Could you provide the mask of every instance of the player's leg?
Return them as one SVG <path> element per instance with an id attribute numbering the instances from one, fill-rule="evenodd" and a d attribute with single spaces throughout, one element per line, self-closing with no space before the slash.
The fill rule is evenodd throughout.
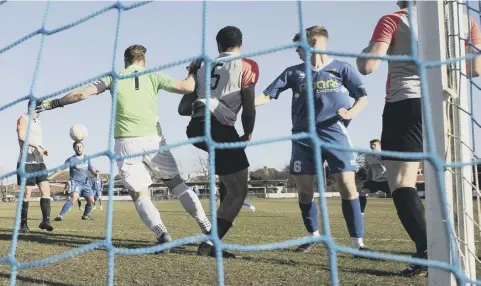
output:
<path id="1" fill-rule="evenodd" d="M 28 223 L 28 219 L 29 201 L 30 199 L 33 186 L 30 186 L 26 185 L 25 188 L 24 197 L 24 201 L 22 202 L 21 219 L 20 232 L 23 233 L 29 231 Z"/>
<path id="2" fill-rule="evenodd" d="M 227 191 L 225 185 L 221 182 L 219 182 L 219 191 L 218 189 L 219 195 L 219 200 L 221 204 L 224 199 L 227 193 Z"/>
<path id="3" fill-rule="evenodd" d="M 244 200 L 243 205 L 249 208 L 252 213 L 255 213 L 256 208 L 250 203 L 248 201 Z"/>
<path id="4" fill-rule="evenodd" d="M 24 195 L 24 198 L 22 203 L 21 216 L 21 222 L 19 232 L 22 233 L 29 231 L 28 222 L 28 216 L 29 202 L 31 195 L 32 188 L 34 187 L 36 183 L 35 178 L 31 177 L 26 179 Z M 32 172 L 31 167 L 32 169 L 31 164 L 25 164 L 25 172 L 27 173 Z M 21 184 L 21 177 L 17 172 L 17 184 L 20 188 Z M 21 163 L 17 163 L 17 169 L 19 168 L 20 164 Z"/>
<path id="5" fill-rule="evenodd" d="M 298 195 L 298 203 L 301 213 L 301 217 L 308 234 L 312 236 L 319 236 L 318 217 L 317 205 L 314 199 L 314 181 L 316 172 L 313 158 L 312 145 L 308 139 L 298 140 L 292 142 L 290 165 L 290 173 L 294 178 Z M 307 243 L 299 246 L 296 250 L 298 252 L 310 252 L 317 243 Z"/>
<path id="6" fill-rule="evenodd" d="M 143 157 L 131 157 L 133 158 L 122 159 L 117 161 L 118 169 L 124 185 L 132 198 L 136 210 L 144 224 L 156 235 L 158 243 L 161 244 L 172 241 L 171 237 L 161 218 L 160 213 L 152 201 L 150 196 L 150 192 L 148 188 L 153 182 L 149 170 L 143 161 Z M 115 143 L 115 153 L 121 156 L 127 156 L 147 151 L 143 148 L 149 149 L 143 137 L 139 138 L 117 139 Z M 158 144 L 151 144 L 150 150 L 158 149 Z M 168 253 L 168 250 L 163 251 Z"/>
<path id="7" fill-rule="evenodd" d="M 357 168 L 355 153 L 351 151 L 333 150 L 323 150 L 325 154 L 329 167 L 336 181 L 342 200 L 342 210 L 351 240 L 352 247 L 361 250 L 366 250 L 363 240 L 364 234 L 364 225 L 359 196 L 355 180 L 355 172 Z M 318 129 L 318 134 L 321 139 L 329 143 L 353 148 L 350 141 L 346 128 L 341 122 L 340 122 Z"/>
<path id="8" fill-rule="evenodd" d="M 373 193 L 377 191 L 375 187 L 375 182 L 374 182 L 370 180 L 364 182 L 362 187 L 361 189 L 361 193 L 359 194 L 360 206 L 362 215 L 364 216 L 365 210 L 367 203 L 367 194 Z"/>
<path id="9" fill-rule="evenodd" d="M 90 186 L 86 185 L 87 186 L 84 186 L 81 192 L 81 196 L 84 197 L 86 202 L 83 215 L 82 216 L 82 220 L 92 220 L 92 218 L 90 215 L 90 213 L 92 210 L 94 202 L 94 193 L 91 189 Z"/>
<path id="10" fill-rule="evenodd" d="M 82 206 L 81 197 L 79 197 L 77 201 L 78 205 L 78 209 L 81 210 L 82 210 Z"/>
<path id="11" fill-rule="evenodd" d="M 50 225 L 51 204 L 50 206 L 51 201 L 50 197 L 51 197 L 50 183 L 48 181 L 48 176 L 49 175 L 46 174 L 36 177 L 36 182 L 39 189 L 41 193 L 40 206 L 42 214 L 42 221 L 39 226 L 39 228 L 49 231 L 53 231 L 54 228 Z M 43 171 L 48 170 L 44 164 L 39 164 L 37 171 Z"/>
<path id="12" fill-rule="evenodd" d="M 96 203 L 98 198 L 96 193 L 95 193 L 93 201 L 93 210 L 97 209 L 96 208 Z"/>
<path id="13" fill-rule="evenodd" d="M 100 209 L 103 210 L 103 206 L 101 196 L 101 192 L 102 191 L 98 192 L 97 197 L 98 202 L 99 202 Z"/>
<path id="14" fill-rule="evenodd" d="M 65 202 L 60 212 L 54 220 L 57 221 L 61 221 L 74 204 L 75 202 L 79 200 L 80 191 L 79 186 L 78 184 L 73 181 L 72 181 L 71 185 L 71 189 L 68 200 Z"/>
<path id="15" fill-rule="evenodd" d="M 244 149 L 222 149 L 215 151 L 215 171 L 220 181 L 226 187 L 226 194 L 217 211 L 217 226 L 219 239 L 221 239 L 227 234 L 240 210 L 247 195 L 248 169 L 249 163 Z M 211 134 L 214 140 L 218 142 L 236 142 L 241 140 L 235 128 L 223 125 L 213 117 L 211 120 Z M 192 118 L 187 128 L 187 134 L 188 138 L 204 136 L 204 120 L 200 118 Z M 202 242 L 198 249 L 198 255 L 206 255 L 215 256 L 215 249 L 210 242 Z M 208 150 L 205 143 L 194 144 L 194 146 L 205 151 Z M 236 255 L 223 250 L 223 256 L 227 258 L 235 258 Z"/>
<path id="16" fill-rule="evenodd" d="M 206 234 L 210 232 L 211 224 L 198 197 L 195 193 L 192 188 L 188 187 L 180 176 L 177 164 L 171 152 L 168 150 L 156 154 L 152 159 L 147 155 L 144 159 L 144 161 L 156 177 L 161 178 L 164 183 L 169 189 L 174 196 L 178 198 L 185 211 L 196 221 L 200 228 L 202 233 Z M 159 146 L 166 145 L 165 141 L 162 139 Z"/>
<path id="17" fill-rule="evenodd" d="M 424 206 L 417 192 L 416 186 L 417 174 L 419 167 L 419 161 L 397 158 L 383 156 L 385 166 L 390 190 L 392 191 L 392 196 L 397 212 L 399 218 L 406 231 L 415 244 L 417 250 L 413 257 L 422 258 L 427 258 L 427 236 Z M 423 152 L 422 116 L 421 99 L 417 98 L 386 104 L 383 114 L 383 123 L 381 139 L 384 151 L 417 152 Z M 409 264 L 407 269 L 401 274 L 411 276 L 426 273 L 427 267 L 421 265 Z"/>

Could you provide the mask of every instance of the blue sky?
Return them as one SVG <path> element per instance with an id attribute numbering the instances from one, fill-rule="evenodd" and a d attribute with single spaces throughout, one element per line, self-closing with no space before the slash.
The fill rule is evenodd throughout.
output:
<path id="1" fill-rule="evenodd" d="M 123 13 L 120 30 L 119 49 L 115 57 L 115 66 L 118 71 L 123 67 L 123 50 L 131 44 L 141 44 L 147 47 L 148 67 L 153 67 L 200 54 L 202 38 L 202 1 L 182 2 L 156 2 Z M 46 37 L 37 80 L 32 93 L 36 96 L 43 96 L 111 70 L 117 11 L 113 10 L 73 28 Z M 232 2 L 209 2 L 206 38 L 207 52 L 210 57 L 217 57 L 215 37 L 218 30 L 227 25 L 234 25 L 242 30 L 244 37 L 243 52 L 254 52 L 290 43 L 293 35 L 299 31 L 297 3 L 293 1 L 273 2 Z M 375 25 L 380 17 L 397 9 L 396 1 L 346 2 L 307 1 L 303 5 L 305 26 L 321 24 L 326 26 L 330 34 L 329 49 L 347 52 L 360 52 L 368 43 Z M 85 142 L 85 151 L 90 154 L 108 149 L 108 144 L 111 98 L 108 92 L 81 103 L 41 114 L 44 131 L 44 145 L 51 153 L 47 158 L 48 168 L 59 166 L 67 158 L 73 154 L 72 142 L 68 135 L 69 129 L 74 123 L 82 123 L 89 129 L 89 136 Z M 39 35 L 0 55 L 0 78 L 2 78 L 0 107 L 29 93 L 40 43 Z M 362 78 L 369 93 L 369 105 L 350 125 L 348 130 L 355 147 L 368 148 L 369 139 L 379 138 L 381 134 L 381 119 L 384 102 L 387 63 L 383 63 L 376 73 Z M 0 39 L 0 49 L 40 27 L 46 6 L 46 2 L 30 2 L 8 2 L 0 7 L 0 24 L 3 28 Z M 290 109 L 291 95 L 289 91 L 281 94 L 280 99 L 258 109 L 253 140 L 289 135 L 291 127 Z M 0 112 L 1 155 L 0 168 L 11 171 L 15 169 L 19 149 L 16 134 L 16 120 L 28 109 L 25 101 Z M 159 118 L 168 143 L 174 143 L 186 140 L 185 130 L 190 118 L 177 115 L 177 106 L 182 96 L 160 91 L 159 96 Z M 51 2 L 46 28 L 53 29 L 81 18 L 110 4 L 106 1 L 96 2 L 90 1 L 74 2 Z M 289 162 L 291 141 L 285 141 L 246 148 L 252 169 L 264 166 L 282 168 Z M 300 63 L 297 54 L 292 49 L 252 58 L 259 63 L 260 77 L 256 90 L 258 95 L 284 68 Z M 197 157 L 205 154 L 190 145 L 172 149 L 184 177 L 189 173 L 197 171 Z M 164 71 L 175 78 L 184 78 L 186 73 L 184 64 Z M 108 158 L 93 159 L 93 164 L 103 172 L 109 172 Z M 355 58 L 338 58 L 355 66 Z M 237 125 L 239 133 L 243 134 L 240 119 Z"/>

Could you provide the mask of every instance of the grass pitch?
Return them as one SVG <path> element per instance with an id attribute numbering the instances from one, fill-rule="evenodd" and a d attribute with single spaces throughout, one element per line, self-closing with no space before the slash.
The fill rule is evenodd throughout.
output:
<path id="1" fill-rule="evenodd" d="M 258 252 L 235 252 L 244 258 L 235 260 L 224 259 L 224 276 L 226 285 L 330 285 L 328 256 L 324 246 L 320 245 L 312 253 L 300 254 L 288 249 Z M 196 256 L 196 245 L 186 245 L 183 249 L 165 254 L 150 254 L 135 256 L 115 255 L 115 285 L 216 285 L 216 274 L 215 259 Z M 103 239 L 105 234 L 106 211 L 98 208 L 91 213 L 95 221 L 81 221 L 82 211 L 75 205 L 61 222 L 51 222 L 56 229 L 51 234 L 38 230 L 41 214 L 38 202 L 31 202 L 29 214 L 30 233 L 19 236 L 16 259 L 21 262 L 43 259 Z M 305 231 L 296 199 L 253 199 L 249 201 L 258 209 L 254 214 L 244 207 L 231 230 L 225 238 L 225 242 L 246 245 L 256 245 L 283 241 L 304 236 Z M 73 257 L 40 267 L 18 270 L 17 285 L 106 285 L 107 269 L 107 252 L 103 247 Z M 366 246 L 376 251 L 409 255 L 414 251 L 414 246 L 400 223 L 391 199 L 368 199 L 365 217 Z M 339 254 L 337 258 L 340 285 L 427 285 L 427 278 L 422 277 L 412 278 L 399 277 L 397 273 L 406 267 L 406 263 L 361 259 L 345 254 Z M 133 249 L 155 244 L 155 236 L 144 226 L 136 212 L 132 202 L 114 201 L 113 242 L 115 246 Z M 162 218 L 174 239 L 199 234 L 198 226 L 183 209 L 178 201 L 159 201 L 154 202 L 161 212 Z M 16 203 L 1 203 L 0 208 L 0 256 L 7 256 L 9 251 Z M 349 247 L 350 243 L 341 209 L 339 199 L 328 199 L 328 208 L 332 233 L 336 242 Z M 3 263 L 0 267 L 0 285 L 9 285 L 10 266 Z M 52 202 L 52 219 L 60 210 L 64 202 Z M 209 211 L 209 202 L 203 199 L 204 208 Z"/>

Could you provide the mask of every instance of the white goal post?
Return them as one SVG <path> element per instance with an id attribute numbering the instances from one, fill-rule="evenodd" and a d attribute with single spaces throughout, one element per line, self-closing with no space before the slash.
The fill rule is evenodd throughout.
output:
<path id="1" fill-rule="evenodd" d="M 468 166 L 460 168 L 444 168 L 443 173 L 448 209 L 451 221 L 447 222 L 442 214 L 441 195 L 436 179 L 436 170 L 429 162 L 425 162 L 426 215 L 428 239 L 428 259 L 445 262 L 452 265 L 453 259 L 458 259 L 462 270 L 472 280 L 476 279 L 475 267 L 476 263 L 473 214 L 472 167 Z M 460 73 L 466 74 L 465 61 L 460 61 L 455 63 L 426 69 L 424 83 L 430 98 L 432 131 L 437 155 L 445 162 L 471 162 L 473 155 L 471 150 L 470 129 L 470 116 L 459 109 L 470 110 L 467 88 L 467 81 Z M 419 58 L 425 62 L 434 62 L 454 58 L 464 57 L 464 42 L 459 43 L 459 35 L 467 39 L 467 19 L 458 2 L 454 1 L 447 2 L 439 0 L 437 1 L 417 1 L 417 14 L 419 49 Z M 429 268 L 429 285 L 457 285 L 456 279 L 452 273 L 439 269 Z M 456 238 L 454 242 L 447 237 L 445 229 L 450 226 Z M 424 123 L 424 150 L 428 153 L 426 138 L 426 126 Z M 452 253 L 453 242 L 457 252 Z"/>

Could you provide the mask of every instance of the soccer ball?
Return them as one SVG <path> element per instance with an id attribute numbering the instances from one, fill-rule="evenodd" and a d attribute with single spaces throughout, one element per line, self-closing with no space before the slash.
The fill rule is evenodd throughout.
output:
<path id="1" fill-rule="evenodd" d="M 88 131 L 86 127 L 84 125 L 80 124 L 74 124 L 70 129 L 70 138 L 76 142 L 80 142 L 84 140 L 88 135 Z"/>

